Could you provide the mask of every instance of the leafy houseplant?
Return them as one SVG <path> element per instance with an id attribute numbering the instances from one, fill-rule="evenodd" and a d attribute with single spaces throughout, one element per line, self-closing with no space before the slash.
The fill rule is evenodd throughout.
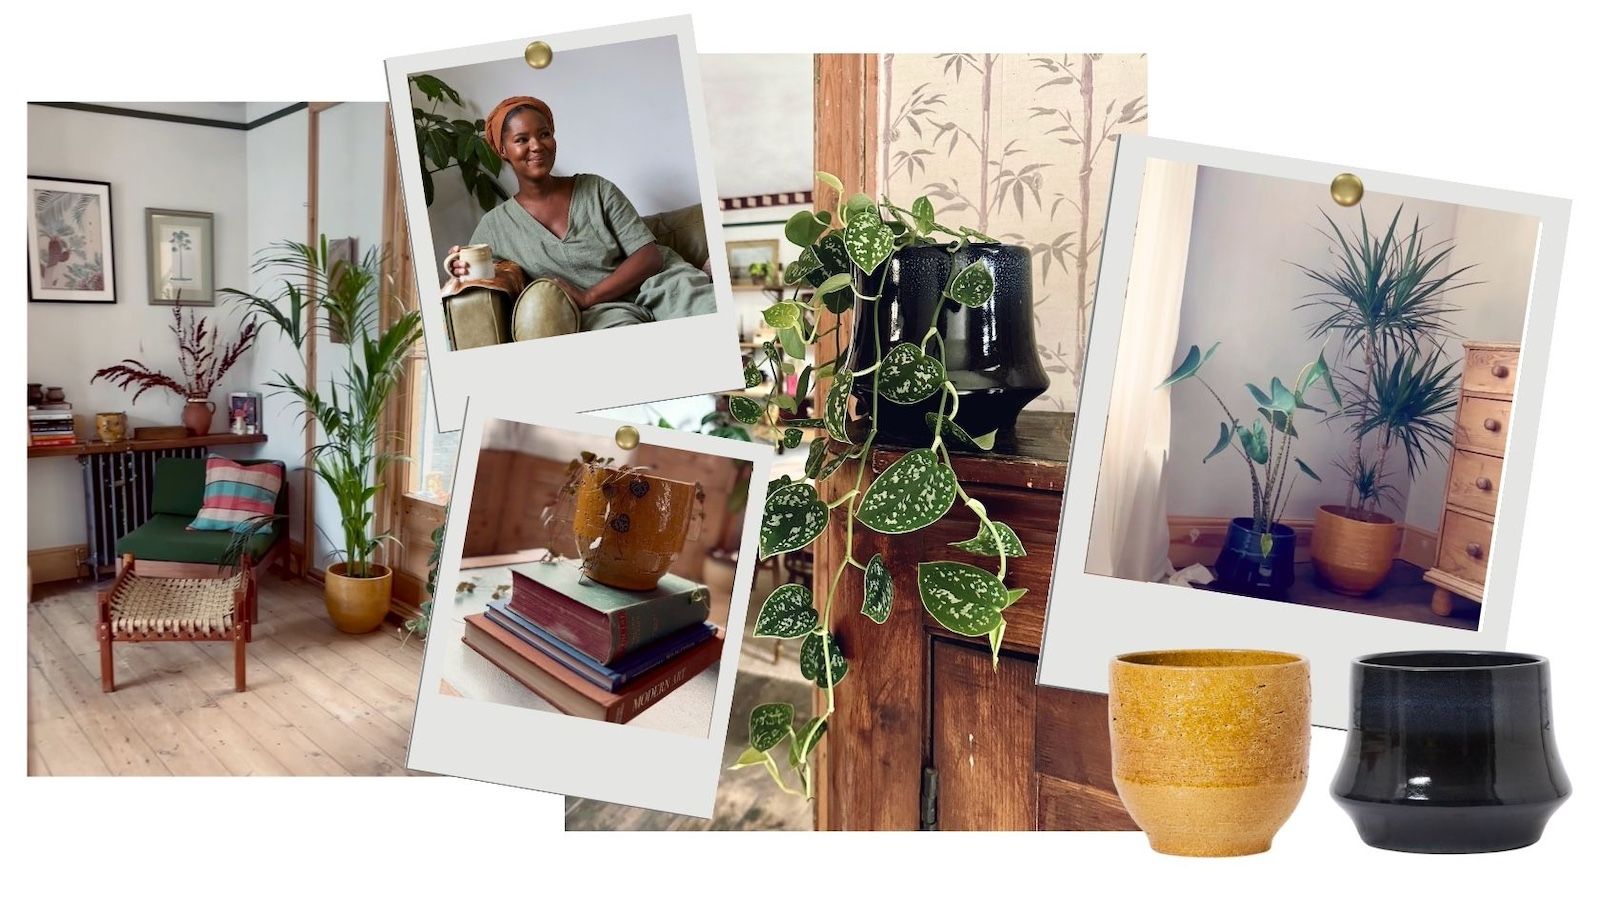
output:
<path id="1" fill-rule="evenodd" d="M 219 330 L 210 327 L 205 317 L 196 318 L 191 309 L 186 319 L 176 298 L 173 305 L 173 322 L 169 328 L 178 340 L 178 358 L 181 380 L 131 358 L 96 371 L 91 380 L 91 384 L 102 378 L 125 390 L 138 386 L 132 399 L 135 404 L 141 395 L 151 389 L 167 389 L 186 400 L 182 423 L 193 435 L 208 434 L 214 409 L 208 399 L 223 378 L 252 346 L 259 335 L 259 328 L 253 318 L 246 318 L 237 338 L 218 349 Z"/>
<path id="2" fill-rule="evenodd" d="M 383 293 L 382 254 L 373 247 L 357 263 L 331 257 L 325 235 L 317 246 L 282 240 L 260 255 L 253 270 L 279 274 L 283 287 L 273 296 L 262 296 L 231 288 L 223 291 L 278 327 L 304 357 L 307 337 L 318 331 L 346 336 L 344 365 L 324 394 L 315 383 L 302 383 L 289 373 L 277 372 L 268 386 L 297 400 L 304 414 L 321 430 L 321 439 L 308 453 L 308 462 L 337 501 L 342 536 L 342 562 L 327 568 L 325 601 L 337 627 L 347 631 L 370 631 L 381 623 L 388 610 L 392 572 L 374 559 L 383 542 L 397 540 L 389 533 L 374 533 L 372 502 L 396 454 L 379 451 L 384 408 L 402 376 L 406 360 L 422 333 L 420 312 L 404 311 L 386 328 L 379 330 L 379 314 Z M 305 291 L 294 282 L 303 276 L 309 283 Z"/>
<path id="3" fill-rule="evenodd" d="M 919 337 L 894 343 L 875 361 L 851 372 L 838 361 L 817 368 L 805 363 L 807 347 L 832 334 L 841 343 L 837 325 L 824 331 L 817 322 L 824 309 L 838 313 L 856 306 L 858 328 L 872 328 L 874 345 L 883 350 L 884 337 L 878 316 L 861 314 L 882 297 L 862 290 L 898 251 L 950 241 L 952 254 L 972 243 L 994 244 L 994 239 L 968 228 L 951 229 L 936 222 L 931 200 L 921 196 L 907 210 L 857 193 L 846 202 L 842 184 L 832 175 L 818 172 L 818 178 L 840 194 L 836 210 L 799 212 L 786 223 L 785 236 L 804 250 L 784 271 L 784 282 L 795 288 L 792 299 L 778 301 L 763 312 L 778 338 L 764 345 L 763 364 L 771 369 L 772 385 L 763 402 L 739 394 L 729 397 L 730 414 L 745 424 L 768 423 L 783 446 L 798 447 L 804 426 L 827 430 L 810 444 L 803 480 L 779 479 L 769 485 L 758 534 L 762 558 L 810 546 L 836 514 L 843 516 L 845 557 L 830 575 L 818 572 L 817 593 L 799 584 L 780 585 L 760 606 L 754 635 L 800 641 L 800 669 L 827 696 L 826 710 L 799 725 L 791 703 L 768 703 L 754 708 L 750 720 L 750 745 L 733 767 L 763 766 L 785 792 L 813 795 L 811 759 L 834 710 L 834 693 L 852 666 L 829 628 L 845 573 L 861 578 L 864 616 L 881 625 L 891 614 L 894 602 L 892 578 L 881 553 L 864 562 L 855 557 L 856 523 L 882 534 L 912 534 L 938 521 L 960 500 L 976 519 L 976 535 L 953 546 L 970 554 L 995 559 L 995 570 L 950 560 L 919 563 L 917 573 L 921 604 L 942 626 L 965 636 L 988 636 L 996 662 L 1006 626 L 1004 611 L 1024 594 L 1004 584 L 1008 560 L 1026 553 L 1012 527 L 990 518 L 982 503 L 967 494 L 950 465 L 951 448 L 992 449 L 995 433 L 973 437 L 955 423 L 960 395 L 942 363 L 943 342 L 936 324 Z M 880 412 L 889 405 L 907 406 L 932 400 L 937 411 L 928 413 L 929 445 L 907 452 L 866 486 L 865 475 L 879 434 Z M 996 288 L 988 266 L 977 262 L 951 272 L 939 302 L 973 308 L 989 302 Z M 821 419 L 788 419 L 815 379 L 831 378 Z M 830 503 L 822 501 L 816 485 L 854 460 L 854 485 Z M 848 402 L 856 385 L 871 385 L 862 419 L 851 420 Z M 799 780 L 799 789 L 791 787 L 772 751 L 788 740 L 787 769 Z M 761 384 L 762 374 L 753 363 L 745 372 L 747 387 Z M 782 392 L 783 376 L 798 371 L 795 394 Z M 814 290 L 809 299 L 801 299 L 802 280 Z"/>
<path id="4" fill-rule="evenodd" d="M 1334 265 L 1325 270 L 1299 267 L 1322 287 L 1301 307 L 1316 309 L 1322 316 L 1310 329 L 1311 337 L 1337 339 L 1346 371 L 1341 373 L 1349 400 L 1339 415 L 1345 420 L 1351 444 L 1347 457 L 1338 464 L 1348 483 L 1345 504 L 1320 506 L 1313 534 L 1311 559 L 1319 576 L 1336 590 L 1361 595 L 1381 586 L 1391 569 L 1398 524 L 1377 507 L 1401 499 L 1389 468 L 1392 450 L 1404 452 L 1407 476 L 1413 478 L 1451 442 L 1459 375 L 1443 355 L 1443 341 L 1451 334 L 1447 317 L 1458 309 L 1446 303 L 1446 294 L 1467 284 L 1458 279 L 1467 268 L 1451 268 L 1447 261 L 1453 248 L 1447 243 L 1427 244 L 1418 218 L 1407 233 L 1399 225 L 1402 210 L 1397 210 L 1383 233 L 1370 232 L 1363 212 L 1359 234 L 1347 234 L 1325 213 Z"/>
<path id="5" fill-rule="evenodd" d="M 1298 434 L 1295 425 L 1296 411 L 1324 412 L 1306 401 L 1309 390 L 1321 381 L 1336 405 L 1341 401 L 1323 354 L 1300 370 L 1292 390 L 1275 376 L 1265 391 L 1253 384 L 1244 385 L 1257 405 L 1257 414 L 1248 427 L 1235 416 L 1214 388 L 1199 373 L 1220 345 L 1219 341 L 1203 354 L 1197 345 L 1192 345 L 1181 363 L 1156 389 L 1166 388 L 1194 378 L 1214 397 L 1226 418 L 1220 424 L 1217 442 L 1204 458 L 1203 463 L 1232 448 L 1247 466 L 1251 484 L 1252 515 L 1231 520 L 1224 548 L 1216 563 L 1219 584 L 1239 593 L 1278 595 L 1292 583 L 1295 531 L 1279 521 L 1300 472 L 1319 482 L 1318 474 L 1291 451 Z"/>
<path id="6" fill-rule="evenodd" d="M 458 171 L 468 196 L 474 198 L 486 213 L 510 195 L 497 179 L 503 162 L 483 137 L 484 119 L 469 120 L 449 117 L 437 112 L 441 103 L 448 103 L 457 108 L 463 108 L 462 98 L 457 91 L 433 75 L 417 74 L 408 77 L 408 83 L 432 103 L 428 109 L 413 105 L 413 120 L 416 136 L 426 205 L 431 206 L 435 195 L 434 176 L 454 167 Z"/>

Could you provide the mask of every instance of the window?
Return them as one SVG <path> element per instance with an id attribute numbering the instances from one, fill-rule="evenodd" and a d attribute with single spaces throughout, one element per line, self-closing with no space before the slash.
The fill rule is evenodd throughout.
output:
<path id="1" fill-rule="evenodd" d="M 461 433 L 459 429 L 442 433 L 438 428 L 426 358 L 412 360 L 411 368 L 412 383 L 417 386 L 415 394 L 419 399 L 410 444 L 415 462 L 410 468 L 412 475 L 408 490 L 420 499 L 443 505 L 448 503 L 452 492 Z"/>

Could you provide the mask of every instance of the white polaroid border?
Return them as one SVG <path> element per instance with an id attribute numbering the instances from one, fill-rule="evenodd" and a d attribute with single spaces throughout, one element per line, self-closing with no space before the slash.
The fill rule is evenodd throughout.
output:
<path id="1" fill-rule="evenodd" d="M 425 651 L 407 764 L 412 769 L 706 818 L 712 816 L 756 559 L 755 553 L 742 553 L 736 566 L 732 600 L 707 736 L 691 737 L 628 724 L 619 724 L 441 694 L 440 687 L 447 656 L 431 643 Z M 439 585 L 457 585 L 485 423 L 491 419 L 506 419 L 593 436 L 598 446 L 611 446 L 620 422 L 576 414 L 529 414 L 525 405 L 484 400 L 474 395 L 467 411 L 459 450 L 455 486 L 447 522 Z M 747 511 L 762 510 L 773 458 L 770 447 L 644 425 L 637 427 L 644 443 L 752 463 Z M 746 548 L 756 547 L 761 516 L 747 513 L 741 541 Z M 434 607 L 435 618 L 454 615 L 454 595 L 445 591 Z"/>
<path id="2" fill-rule="evenodd" d="M 1362 654 L 1405 649 L 1504 649 L 1523 528 L 1570 209 L 1568 200 L 1139 136 L 1123 136 L 1119 141 L 1100 272 L 1037 677 L 1042 685 L 1105 693 L 1110 659 L 1119 654 L 1150 649 L 1209 647 L 1274 649 L 1302 654 L 1311 661 L 1314 725 L 1347 728 L 1350 660 Z M 1473 631 L 1124 580 L 1085 572 L 1091 528 L 1144 172 L 1147 159 L 1161 159 L 1323 184 L 1345 171 L 1359 175 L 1367 191 L 1533 216 L 1541 221 L 1525 321 L 1513 419 L 1509 426 L 1495 538 L 1491 545 L 1479 630 Z"/>
<path id="3" fill-rule="evenodd" d="M 436 287 L 441 279 L 434 266 L 433 236 L 423 191 L 416 141 L 397 135 L 396 145 L 415 268 L 439 429 L 453 431 L 461 420 L 469 393 L 475 399 L 491 391 L 517 395 L 536 412 L 568 412 L 638 404 L 667 397 L 714 393 L 743 386 L 738 340 L 738 311 L 729 280 L 712 150 L 690 17 L 681 16 L 387 59 L 385 63 L 392 115 L 397 131 L 412 120 L 407 76 L 419 72 L 523 58 L 528 42 L 540 39 L 551 46 L 557 66 L 564 52 L 650 38 L 674 37 L 677 41 L 708 248 L 718 272 L 713 276 L 717 310 L 713 314 L 457 351 L 451 349 Z"/>

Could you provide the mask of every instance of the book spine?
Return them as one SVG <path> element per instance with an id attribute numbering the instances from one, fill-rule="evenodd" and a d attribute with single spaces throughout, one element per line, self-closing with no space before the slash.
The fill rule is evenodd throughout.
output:
<path id="1" fill-rule="evenodd" d="M 705 622 L 709 613 L 709 602 L 705 600 L 695 601 L 682 598 L 644 604 L 619 610 L 612 614 L 614 634 L 618 637 L 619 655 L 624 655 L 690 626 Z"/>
<path id="2" fill-rule="evenodd" d="M 710 640 L 699 645 L 695 652 L 679 657 L 677 661 L 662 665 L 629 686 L 624 700 L 612 706 L 607 713 L 607 720 L 620 723 L 627 722 L 641 713 L 708 667 L 720 653 L 722 641 Z"/>

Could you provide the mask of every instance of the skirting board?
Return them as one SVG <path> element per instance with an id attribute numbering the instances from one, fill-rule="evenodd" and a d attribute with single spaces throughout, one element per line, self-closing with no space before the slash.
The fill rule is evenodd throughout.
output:
<path id="1" fill-rule="evenodd" d="M 1229 520 L 1219 517 L 1169 516 L 1169 557 L 1174 567 L 1180 570 L 1195 563 L 1213 565 L 1224 542 Z M 1438 537 L 1436 533 L 1413 525 L 1401 524 L 1395 549 L 1395 557 L 1425 569 L 1433 567 L 1437 555 Z M 1314 520 L 1282 520 L 1297 532 L 1296 547 L 1296 562 L 1309 562 Z"/>
<path id="2" fill-rule="evenodd" d="M 29 584 L 33 585 L 50 582 L 76 579 L 87 574 L 88 547 L 84 544 L 69 546 L 28 550 Z"/>

